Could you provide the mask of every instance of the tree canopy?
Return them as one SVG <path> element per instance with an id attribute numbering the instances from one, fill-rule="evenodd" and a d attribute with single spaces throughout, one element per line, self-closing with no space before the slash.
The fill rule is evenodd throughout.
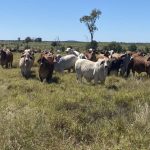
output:
<path id="1" fill-rule="evenodd" d="M 41 37 L 35 38 L 34 42 L 35 41 L 36 42 L 42 42 L 42 38 Z"/>
<path id="2" fill-rule="evenodd" d="M 99 18 L 102 13 L 101 11 L 97 9 L 93 9 L 89 16 L 87 15 L 80 18 L 80 22 L 82 23 L 86 23 L 85 24 L 87 27 L 90 33 L 91 37 L 91 43 L 93 40 L 95 31 L 99 30 L 98 29 L 98 27 L 96 25 L 96 20 L 99 19 Z"/>

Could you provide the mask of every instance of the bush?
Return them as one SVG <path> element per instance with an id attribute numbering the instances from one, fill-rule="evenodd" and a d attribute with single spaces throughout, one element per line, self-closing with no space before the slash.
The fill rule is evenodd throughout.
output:
<path id="1" fill-rule="evenodd" d="M 137 48 L 136 44 L 132 44 L 128 47 L 129 51 L 136 51 L 137 49 Z"/>
<path id="2" fill-rule="evenodd" d="M 63 46 L 60 48 L 63 53 L 65 51 L 65 47 Z"/>
<path id="3" fill-rule="evenodd" d="M 25 45 L 24 49 L 30 49 L 30 47 L 27 43 L 27 45 Z"/>
<path id="4" fill-rule="evenodd" d="M 91 42 L 86 45 L 86 49 L 91 49 L 89 48 L 96 49 L 97 49 L 98 45 L 98 42 L 97 41 L 93 41 Z"/>
<path id="5" fill-rule="evenodd" d="M 120 43 L 114 42 L 112 42 L 106 46 L 104 46 L 104 49 L 107 50 L 114 50 L 116 52 L 122 52 L 123 50 L 123 49 Z"/>
<path id="6" fill-rule="evenodd" d="M 58 42 L 54 41 L 51 43 L 51 46 L 55 47 L 59 45 Z"/>
<path id="7" fill-rule="evenodd" d="M 145 52 L 148 53 L 150 52 L 150 47 L 145 46 L 147 47 L 145 47 Z"/>
<path id="8" fill-rule="evenodd" d="M 26 37 L 25 40 L 26 43 L 32 42 L 32 39 L 30 37 Z"/>
<path id="9" fill-rule="evenodd" d="M 42 38 L 39 37 L 34 40 L 36 42 L 42 42 Z"/>

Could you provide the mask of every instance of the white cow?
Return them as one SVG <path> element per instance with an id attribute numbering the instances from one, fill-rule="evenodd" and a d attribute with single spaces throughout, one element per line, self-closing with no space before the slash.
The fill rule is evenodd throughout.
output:
<path id="1" fill-rule="evenodd" d="M 69 54 L 73 54 L 78 57 L 80 54 L 79 52 L 71 48 L 68 48 L 64 51 L 67 52 Z"/>
<path id="2" fill-rule="evenodd" d="M 78 57 L 80 59 L 87 59 L 87 57 L 82 53 L 80 53 Z"/>
<path id="3" fill-rule="evenodd" d="M 31 68 L 33 65 L 34 60 L 31 54 L 27 52 L 25 52 L 21 57 L 19 62 L 19 66 L 21 70 L 22 75 L 27 78 L 29 77 L 31 72 Z"/>
<path id="4" fill-rule="evenodd" d="M 107 75 L 107 67 L 108 69 L 107 61 L 103 60 L 104 61 L 93 62 L 89 60 L 83 59 L 78 59 L 75 64 L 75 69 L 77 77 L 77 80 L 81 80 L 79 81 L 82 82 L 82 77 L 83 77 L 89 82 L 94 79 L 94 83 L 97 84 L 99 80 L 100 81 L 103 83 L 104 83 Z"/>
<path id="5" fill-rule="evenodd" d="M 59 55 L 57 55 L 55 59 L 56 59 L 56 62 L 54 64 L 54 70 L 57 72 L 64 72 L 62 71 L 66 70 L 70 71 L 71 68 L 74 68 L 75 64 L 75 63 L 77 60 L 78 59 L 75 55 L 71 54 L 70 55 L 62 56 L 62 57 Z"/>

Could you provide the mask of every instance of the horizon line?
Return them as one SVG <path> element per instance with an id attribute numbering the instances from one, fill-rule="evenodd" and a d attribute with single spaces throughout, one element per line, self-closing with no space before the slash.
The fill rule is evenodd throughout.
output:
<path id="1" fill-rule="evenodd" d="M 125 41 L 114 41 L 116 40 L 110 41 L 101 41 L 93 40 L 96 41 L 99 43 L 109 43 L 113 42 L 120 43 L 135 43 L 139 44 L 137 43 L 144 44 L 150 44 L 150 42 L 131 42 L 127 41 L 129 42 Z M 84 41 L 80 40 L 82 41 L 78 40 L 59 40 L 59 42 L 77 42 L 90 43 L 90 41 Z M 15 39 L 8 39 L 10 40 L 6 39 L 8 40 L 2 39 L 0 39 L 0 41 L 18 41 L 17 39 L 13 40 Z M 58 40 L 42 40 L 42 42 L 53 42 Z M 20 40 L 20 41 L 24 41 L 25 39 L 24 40 Z M 34 42 L 36 41 L 31 41 Z"/>

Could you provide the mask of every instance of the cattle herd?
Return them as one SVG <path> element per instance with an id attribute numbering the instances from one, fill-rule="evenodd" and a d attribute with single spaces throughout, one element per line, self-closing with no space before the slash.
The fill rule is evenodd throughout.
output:
<path id="1" fill-rule="evenodd" d="M 139 75 L 141 72 L 145 72 L 149 77 L 150 75 L 150 57 L 147 56 L 140 52 L 133 52 L 127 51 L 124 53 L 114 53 L 114 51 L 113 50 L 102 53 L 99 53 L 92 49 L 90 49 L 84 53 L 80 53 L 77 51 L 71 48 L 67 48 L 65 52 L 66 52 L 66 56 L 62 56 L 59 54 L 55 54 L 50 51 L 46 50 L 42 51 L 37 62 L 38 62 L 39 66 L 39 79 L 43 82 L 51 82 L 52 78 L 53 72 L 64 72 L 64 70 L 68 70 L 69 73 L 72 70 L 76 72 L 76 76 L 78 81 L 82 82 L 82 77 L 83 77 L 89 82 L 93 80 L 95 84 L 99 83 L 104 83 L 107 76 L 111 74 L 112 73 L 114 73 L 123 77 L 128 77 L 132 69 L 132 72 L 134 77 L 136 71 Z M 31 70 L 33 66 L 35 60 L 34 51 L 27 49 L 26 48 L 20 57 L 19 64 L 20 69 L 23 77 L 28 78 L 31 76 Z M 6 49 L 1 49 L 0 52 L 0 62 L 2 67 L 5 68 L 10 68 L 12 67 L 13 59 L 13 54 L 10 50 Z"/>

